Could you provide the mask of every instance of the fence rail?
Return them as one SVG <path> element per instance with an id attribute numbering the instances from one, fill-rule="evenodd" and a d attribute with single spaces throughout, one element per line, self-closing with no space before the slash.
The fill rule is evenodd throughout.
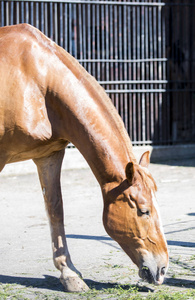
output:
<path id="1" fill-rule="evenodd" d="M 109 1 L 88 0 L 82 1 L 73 0 L 67 1 L 40 1 L 33 0 L 29 1 L 0 1 L 0 27 L 25 22 L 37 27 L 45 34 L 75 57 L 100 83 L 105 89 L 121 116 L 134 144 L 166 144 L 186 142 L 195 142 L 195 99 L 194 64 L 195 58 L 193 52 L 194 45 L 191 38 L 195 32 L 195 22 L 193 17 L 195 10 L 195 3 L 189 0 L 186 4 L 182 0 L 174 1 Z M 186 21 L 184 25 L 183 17 Z"/>

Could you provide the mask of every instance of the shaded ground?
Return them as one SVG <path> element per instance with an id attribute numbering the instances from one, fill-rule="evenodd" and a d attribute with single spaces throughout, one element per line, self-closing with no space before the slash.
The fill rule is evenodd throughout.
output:
<path id="1" fill-rule="evenodd" d="M 195 288 L 195 159 L 180 161 L 170 161 L 160 165 L 151 163 L 150 169 L 158 185 L 158 198 L 166 236 L 168 241 L 170 256 L 170 267 L 165 284 L 158 288 L 140 281 L 137 273 L 137 269 L 114 241 L 107 236 L 102 224 L 102 201 L 100 189 L 91 171 L 87 168 L 82 169 L 66 170 L 62 172 L 62 188 L 64 200 L 65 222 L 69 248 L 75 266 L 81 271 L 86 282 L 93 288 L 92 292 L 84 295 L 70 295 L 63 292 L 63 288 L 58 280 L 59 272 L 54 268 L 51 256 L 50 233 L 37 174 L 29 174 L 14 176 L 1 174 L 0 179 L 1 196 L 0 201 L 0 299 L 10 299 L 14 294 L 19 299 L 89 299 L 93 298 L 106 299 L 118 299 L 124 296 L 124 300 L 130 298 L 130 290 L 136 289 L 143 299 L 151 292 L 166 291 L 170 293 L 174 291 L 189 292 L 189 299 L 195 299 L 191 293 Z"/>

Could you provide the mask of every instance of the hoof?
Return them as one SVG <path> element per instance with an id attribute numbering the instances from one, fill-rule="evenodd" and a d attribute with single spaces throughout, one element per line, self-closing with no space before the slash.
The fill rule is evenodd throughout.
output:
<path id="1" fill-rule="evenodd" d="M 68 277 L 66 278 L 60 277 L 60 280 L 65 289 L 65 292 L 85 292 L 89 290 L 89 288 L 81 278 L 74 276 L 76 277 Z"/>

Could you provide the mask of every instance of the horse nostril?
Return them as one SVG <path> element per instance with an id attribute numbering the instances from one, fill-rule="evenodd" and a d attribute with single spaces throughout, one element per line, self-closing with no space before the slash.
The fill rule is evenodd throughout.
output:
<path id="1" fill-rule="evenodd" d="M 158 268 L 156 278 L 156 284 L 158 284 L 158 285 L 163 283 L 164 279 L 164 276 L 166 272 L 166 267 L 161 267 L 163 268 Z"/>
<path id="2" fill-rule="evenodd" d="M 161 268 L 161 273 L 160 273 L 162 276 L 165 275 L 166 268 L 164 267 Z"/>

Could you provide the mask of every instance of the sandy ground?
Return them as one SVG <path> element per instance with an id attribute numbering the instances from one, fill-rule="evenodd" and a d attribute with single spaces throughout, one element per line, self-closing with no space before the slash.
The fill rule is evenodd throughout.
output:
<path id="1" fill-rule="evenodd" d="M 49 300 L 53 297 L 63 297 L 64 293 L 58 278 L 60 274 L 53 265 L 51 251 L 49 228 L 37 173 L 23 172 L 25 173 L 9 172 L 4 171 L 0 177 L 0 186 L 1 190 L 0 207 L 0 291 L 10 284 L 16 289 L 22 289 L 27 298 L 46 299 L 44 295 L 50 295 Z M 72 259 L 75 265 L 82 273 L 84 278 L 89 285 L 99 290 L 108 288 L 115 284 L 139 284 L 153 291 L 156 287 L 140 282 L 137 273 L 137 269 L 116 243 L 110 239 L 103 228 L 102 219 L 102 210 L 103 204 L 100 189 L 90 169 L 86 165 L 79 168 L 62 169 L 62 187 L 64 202 L 65 222 L 68 244 Z M 169 247 L 170 257 L 170 266 L 164 288 L 175 290 L 195 289 L 195 158 L 190 160 L 168 161 L 162 164 L 151 164 L 150 169 L 158 185 L 158 199 L 165 232 Z M 65 299 L 76 299 L 82 296 L 66 295 Z"/>

